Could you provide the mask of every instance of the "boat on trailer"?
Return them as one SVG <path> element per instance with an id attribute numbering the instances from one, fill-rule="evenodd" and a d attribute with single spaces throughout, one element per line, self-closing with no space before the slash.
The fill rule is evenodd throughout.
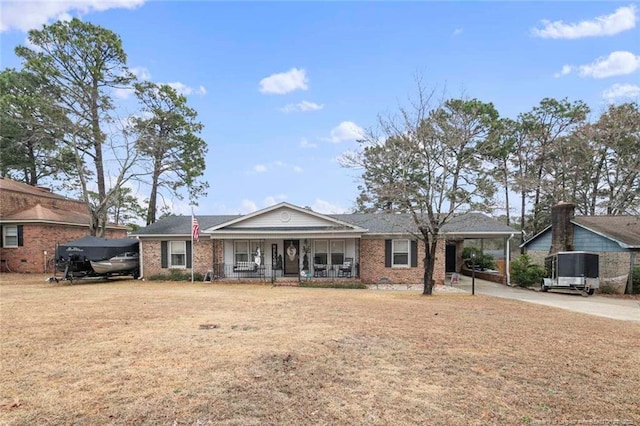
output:
<path id="1" fill-rule="evenodd" d="M 108 259 L 97 261 L 90 261 L 91 266 L 95 273 L 100 274 L 112 274 L 130 272 L 135 271 L 139 269 L 139 252 L 126 252 Z"/>
<path id="2" fill-rule="evenodd" d="M 110 239 L 88 236 L 80 239 L 57 245 L 56 250 L 56 270 L 63 273 L 63 279 L 69 279 L 89 277 L 105 277 L 121 275 L 130 275 L 135 278 L 139 277 L 139 240 L 129 238 L 119 239 Z"/>

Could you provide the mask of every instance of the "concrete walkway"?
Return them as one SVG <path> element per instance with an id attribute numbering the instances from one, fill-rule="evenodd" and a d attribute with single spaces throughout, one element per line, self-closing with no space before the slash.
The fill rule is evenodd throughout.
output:
<path id="1" fill-rule="evenodd" d="M 513 287 L 482 280 L 475 279 L 475 293 L 478 294 L 518 300 L 550 306 L 577 312 L 600 316 L 615 319 L 640 323 L 640 300 L 619 299 L 594 295 L 586 297 L 579 294 L 560 293 L 553 291 L 545 293 L 523 288 Z M 453 286 L 469 292 L 472 290 L 472 277 L 460 276 L 459 283 Z"/>

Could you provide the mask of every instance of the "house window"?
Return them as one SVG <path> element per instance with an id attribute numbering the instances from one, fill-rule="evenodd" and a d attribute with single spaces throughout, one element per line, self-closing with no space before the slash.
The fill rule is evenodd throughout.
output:
<path id="1" fill-rule="evenodd" d="M 328 241 L 324 240 L 318 240 L 314 242 L 314 264 L 326 265 L 328 258 Z"/>
<path id="2" fill-rule="evenodd" d="M 341 265 L 344 261 L 344 240 L 334 240 L 330 242 L 331 254 L 331 264 L 336 265 Z"/>
<path id="3" fill-rule="evenodd" d="M 240 262 L 249 262 L 249 241 L 234 241 L 234 263 L 237 264 Z"/>
<path id="4" fill-rule="evenodd" d="M 237 264 L 240 262 L 255 262 L 258 250 L 258 247 L 260 250 L 260 264 L 264 264 L 264 242 L 262 241 L 254 240 L 250 241 L 246 240 L 234 241 L 234 263 Z"/>
<path id="5" fill-rule="evenodd" d="M 392 240 L 392 266 L 409 267 L 409 252 L 410 248 L 409 240 Z"/>
<path id="6" fill-rule="evenodd" d="M 3 231 L 3 247 L 18 247 L 18 225 L 6 225 L 2 227 Z"/>
<path id="7" fill-rule="evenodd" d="M 171 268 L 186 268 L 186 241 L 169 241 L 169 257 L 170 261 L 169 266 Z"/>

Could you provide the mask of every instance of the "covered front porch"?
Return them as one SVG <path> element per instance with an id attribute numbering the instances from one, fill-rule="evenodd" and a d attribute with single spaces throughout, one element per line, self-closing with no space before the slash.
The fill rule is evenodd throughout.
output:
<path id="1" fill-rule="evenodd" d="M 300 235 L 296 236 L 287 235 L 279 237 L 259 238 L 255 236 L 246 238 L 238 237 L 218 240 L 214 255 L 213 275 L 215 279 L 226 280 L 293 281 L 303 281 L 347 279 L 351 280 L 359 278 L 359 238 L 349 238 L 337 235 L 323 236 Z"/>

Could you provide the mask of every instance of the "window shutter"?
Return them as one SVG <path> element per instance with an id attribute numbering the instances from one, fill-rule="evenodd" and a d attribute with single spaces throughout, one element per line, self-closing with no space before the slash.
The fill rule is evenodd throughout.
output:
<path id="1" fill-rule="evenodd" d="M 411 243 L 411 249 L 410 247 L 411 253 L 411 267 L 417 267 L 418 265 L 418 244 L 417 240 L 412 240 Z"/>
<path id="2" fill-rule="evenodd" d="M 390 240 L 385 240 L 385 267 L 391 267 L 392 259 L 392 240 L 388 239 Z"/>
<path id="3" fill-rule="evenodd" d="M 161 268 L 168 268 L 168 242 L 166 241 L 161 241 Z"/>
<path id="4" fill-rule="evenodd" d="M 186 244 L 186 267 L 188 268 L 192 268 L 192 264 L 191 260 L 192 254 L 192 248 L 191 241 L 187 241 Z"/>
<path id="5" fill-rule="evenodd" d="M 2 225 L 0 225 L 0 248 L 3 247 L 4 238 L 3 229 Z"/>
<path id="6" fill-rule="evenodd" d="M 17 232 L 18 246 L 23 246 L 23 225 L 18 225 L 17 228 Z"/>

